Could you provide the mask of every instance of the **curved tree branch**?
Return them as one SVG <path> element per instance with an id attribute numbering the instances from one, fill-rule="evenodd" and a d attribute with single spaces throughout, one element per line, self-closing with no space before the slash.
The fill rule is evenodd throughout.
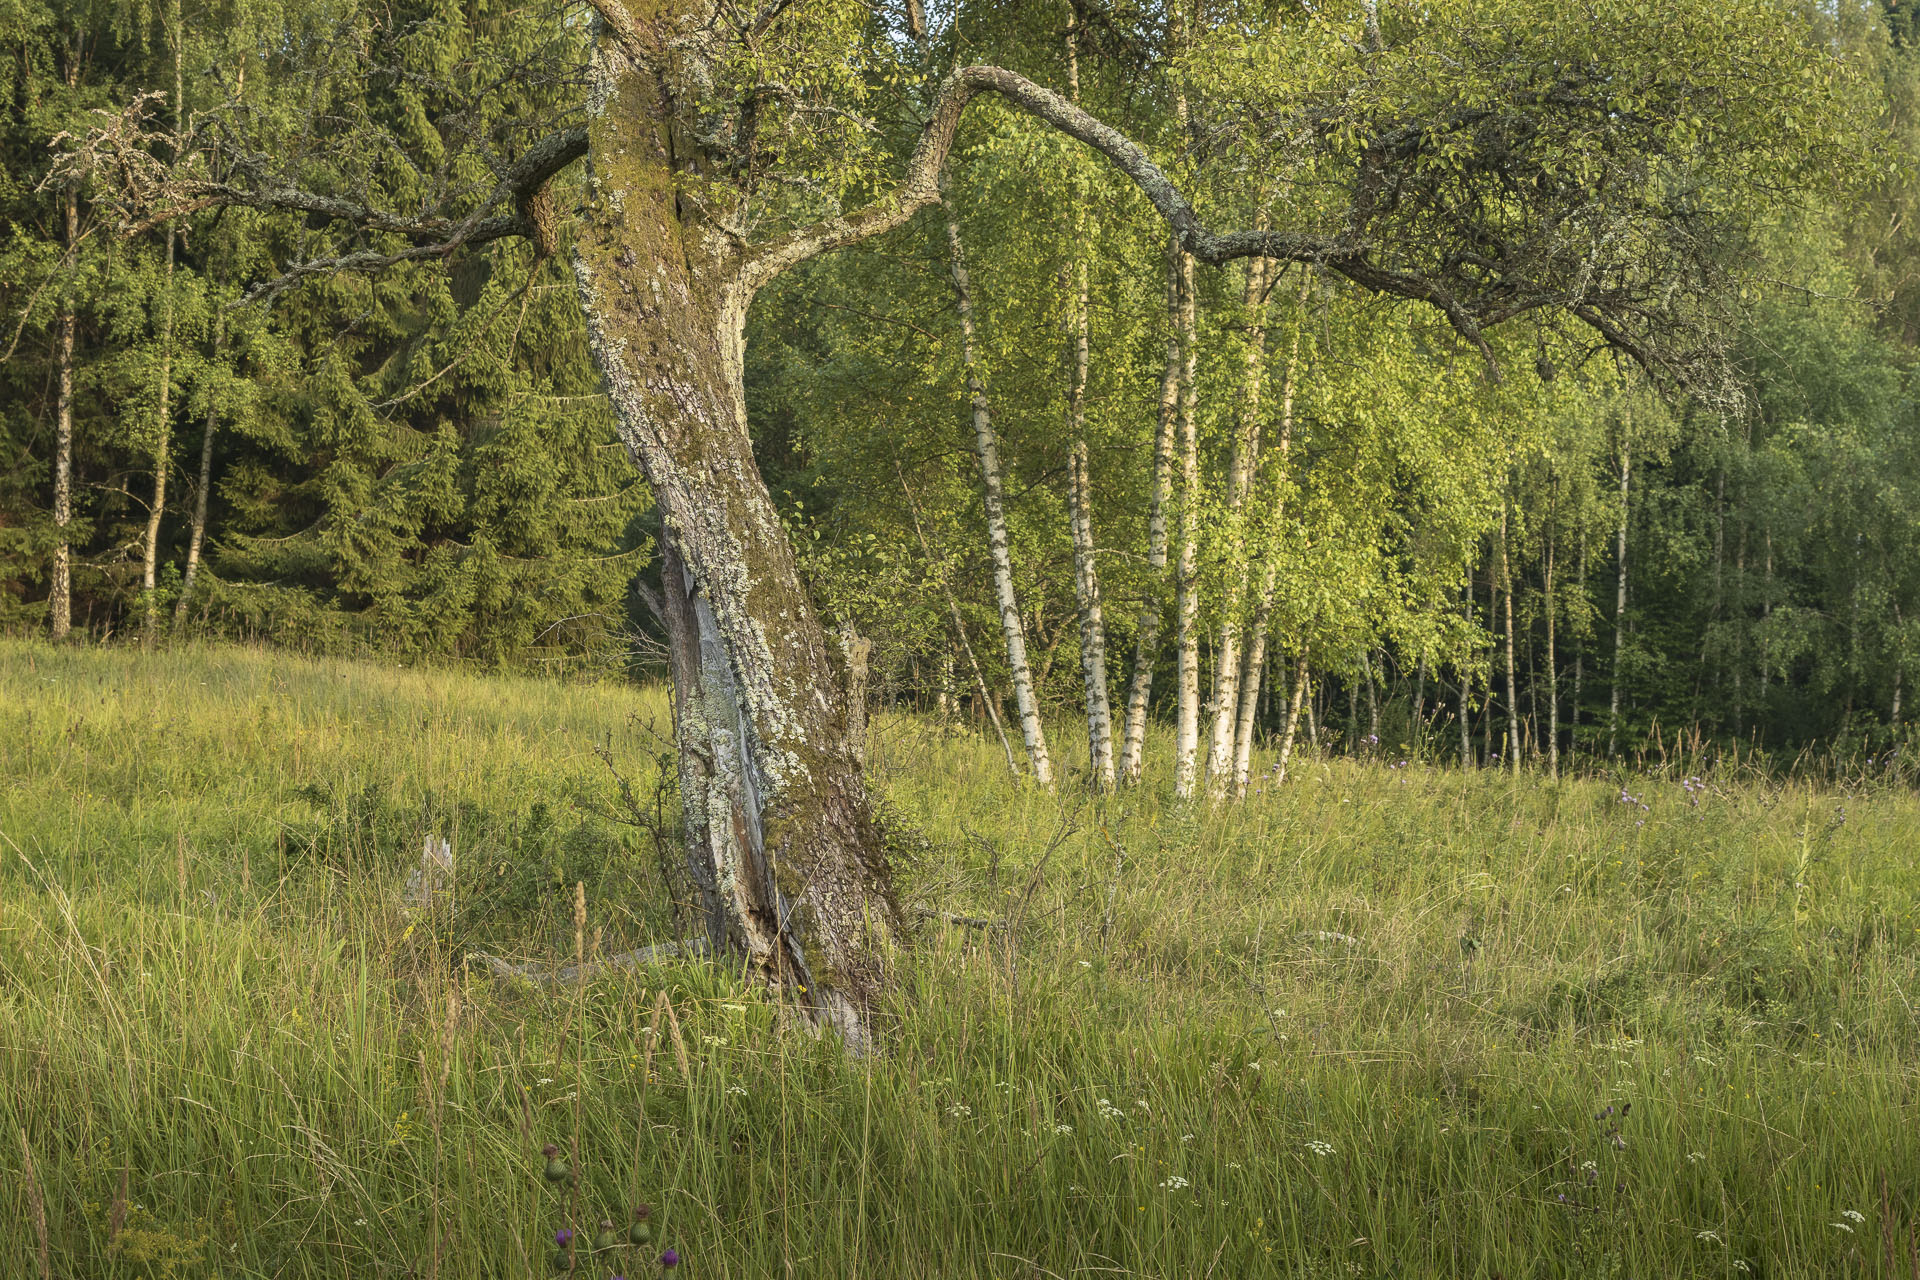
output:
<path id="1" fill-rule="evenodd" d="M 995 93 L 1105 156 L 1140 189 L 1171 228 L 1181 248 L 1209 266 L 1249 257 L 1315 264 L 1337 273 L 1368 290 L 1430 303 L 1492 364 L 1492 355 L 1473 310 L 1434 280 L 1380 266 L 1369 259 L 1364 241 L 1252 229 L 1221 234 L 1208 230 L 1177 186 L 1138 144 L 1061 96 L 1016 73 L 993 66 L 969 66 L 952 71 L 942 85 L 901 182 L 891 192 L 850 214 L 829 218 L 770 241 L 749 254 L 739 273 L 742 286 L 751 293 L 801 262 L 895 228 L 938 199 L 938 176 L 948 157 L 964 108 L 980 93 Z"/>

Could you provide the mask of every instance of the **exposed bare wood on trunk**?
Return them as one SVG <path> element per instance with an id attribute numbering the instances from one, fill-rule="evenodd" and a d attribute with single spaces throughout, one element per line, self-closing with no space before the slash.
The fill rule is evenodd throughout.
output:
<path id="1" fill-rule="evenodd" d="M 1073 551 L 1090 773 L 1095 789 L 1112 791 L 1116 783 L 1111 707 L 1109 695 L 1103 605 L 1096 559 L 1096 542 L 1093 525 L 1089 450 L 1086 441 L 1085 412 L 1090 360 L 1089 341 L 1090 315 L 1087 219 L 1084 185 L 1076 176 L 1073 198 L 1075 243 L 1071 287 L 1073 345 L 1068 408 L 1069 467 L 1069 520 Z M 1079 98 L 1077 26 L 1070 18 L 1067 35 L 1068 76 L 1071 100 L 1077 105 Z"/>
<path id="2" fill-rule="evenodd" d="M 1167 300 L 1170 319 L 1157 416 L 1147 523 L 1147 555 L 1148 579 L 1137 624 L 1119 767 L 1122 780 L 1132 783 L 1140 781 L 1146 721 L 1157 654 L 1168 547 L 1167 507 L 1171 494 L 1174 433 L 1178 416 L 1183 350 L 1179 326 L 1181 278 L 1177 249 L 1170 247 L 1168 258 Z"/>
<path id="3" fill-rule="evenodd" d="M 1024 743 L 1035 780 L 1048 789 L 1053 785 L 1052 767 L 1037 703 L 1012 570 L 1009 533 L 1005 517 L 1003 476 L 988 394 L 977 363 L 971 294 L 958 223 L 949 211 L 947 230 L 951 270 L 962 337 L 963 362 L 971 406 L 974 449 L 981 475 L 989 551 L 993 570 L 997 605 Z"/>
<path id="4" fill-rule="evenodd" d="M 68 532 L 72 516 L 72 459 L 75 327 L 75 304 L 70 283 L 60 305 L 57 327 L 54 484 L 52 506 L 55 533 L 49 597 L 50 631 L 55 640 L 65 639 L 71 629 L 71 549 Z M 64 201 L 65 240 L 70 254 L 78 239 L 78 196 L 69 190 Z"/>
<path id="5" fill-rule="evenodd" d="M 602 37 L 594 50 L 589 184 L 572 259 L 593 351 L 606 383 L 620 433 L 648 479 L 663 516 L 663 579 L 690 867 L 704 892 L 709 935 L 719 948 L 744 957 L 749 971 L 796 996 L 858 1052 L 873 1043 L 871 1016 L 901 926 L 823 630 L 801 582 L 779 515 L 756 468 L 746 424 L 743 378 L 744 323 L 751 292 L 727 228 L 713 224 L 714 206 L 682 199 L 690 178 L 676 164 L 699 164 L 698 151 L 679 152 L 672 105 L 653 66 L 641 66 L 618 41 Z"/>
<path id="6" fill-rule="evenodd" d="M 1177 653 L 1176 703 L 1175 795 L 1182 800 L 1193 797 L 1196 782 L 1200 710 L 1199 701 L 1200 638 L 1197 569 L 1198 516 L 1200 498 L 1197 427 L 1197 328 L 1192 256 L 1180 255 L 1181 288 L 1180 328 L 1183 351 L 1179 424 L 1180 462 L 1179 541 L 1174 575 Z"/>
<path id="7" fill-rule="evenodd" d="M 1249 259 L 1244 300 L 1248 328 L 1240 402 L 1236 407 L 1236 429 L 1230 453 L 1228 473 L 1228 586 L 1216 650 L 1211 705 L 1211 728 L 1206 766 L 1209 798 L 1223 799 L 1231 789 L 1242 680 L 1245 676 L 1241 625 L 1251 572 L 1243 523 L 1247 498 L 1258 463 L 1261 444 L 1261 393 L 1264 380 L 1267 335 L 1264 311 L 1268 264 L 1264 258 Z"/>

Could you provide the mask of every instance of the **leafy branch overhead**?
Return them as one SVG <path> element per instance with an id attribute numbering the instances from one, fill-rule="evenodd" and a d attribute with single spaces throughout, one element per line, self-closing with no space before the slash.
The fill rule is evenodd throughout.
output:
<path id="1" fill-rule="evenodd" d="M 1243 29 L 1226 24 L 1193 39 L 1172 68 L 1198 104 L 1186 135 L 1133 138 L 1021 73 L 998 66 L 954 65 L 955 49 L 913 50 L 858 4 L 771 4 L 751 14 L 712 4 L 642 24 L 617 0 L 594 0 L 614 56 L 647 67 L 666 89 L 679 194 L 725 231 L 737 280 L 749 293 L 800 261 L 898 227 L 938 198 L 938 183 L 969 103 L 987 94 L 1096 150 L 1158 210 L 1182 248 L 1213 266 L 1253 256 L 1311 265 L 1372 293 L 1427 303 L 1492 364 L 1486 331 L 1516 318 L 1559 330 L 1570 323 L 1670 383 L 1724 395 L 1728 296 L 1738 290 L 1756 224 L 1811 187 L 1870 177 L 1868 107 L 1840 55 L 1808 57 L 1809 29 L 1764 0 L 1662 8 L 1621 0 L 1464 2 L 1309 11 Z M 573 31 L 511 60 L 500 55 L 438 81 L 390 75 L 412 110 L 276 116 L 254 110 L 238 91 L 179 138 L 145 123 L 159 102 L 150 94 L 72 147 L 59 173 L 113 187 L 131 229 L 219 204 L 299 212 L 334 236 L 253 289 L 269 295 L 315 273 L 374 270 L 516 235 L 551 253 L 559 230 L 551 184 L 590 144 L 580 119 L 527 120 L 510 112 L 516 76 L 577 83 L 589 51 Z M 382 76 L 381 44 L 410 34 L 363 20 L 358 45 L 305 32 L 296 53 L 323 97 L 330 75 Z M 1278 184 L 1272 229 L 1214 229 L 1261 184 Z"/>

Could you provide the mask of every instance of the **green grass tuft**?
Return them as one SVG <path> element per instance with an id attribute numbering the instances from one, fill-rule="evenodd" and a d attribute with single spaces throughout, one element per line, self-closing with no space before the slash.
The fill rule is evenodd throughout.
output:
<path id="1" fill-rule="evenodd" d="M 1920 798 L 1892 787 L 1848 792 L 1708 779 L 1697 805 L 1677 781 L 1559 782 L 1308 758 L 1287 788 L 1221 809 L 1174 805 L 1161 778 L 1116 798 L 1050 797 L 1010 780 L 996 746 L 915 718 L 882 718 L 873 747 L 908 902 L 933 914 L 902 970 L 886 1056 L 849 1062 L 720 968 L 680 962 L 560 991 L 490 978 L 462 960 L 472 950 L 563 964 L 574 957 L 574 885 L 586 885 L 585 950 L 609 953 L 674 935 L 656 802 L 671 794 L 665 699 L 656 691 L 317 662 L 231 648 L 151 654 L 0 645 L 0 1275 L 38 1276 L 70 1277 L 519 1277 L 551 1274 L 554 1230 L 574 1227 L 576 1275 L 650 1275 L 669 1244 L 696 1276 L 1920 1277 Z M 451 840 L 460 866 L 449 902 L 410 913 L 399 890 L 428 834 Z M 603 1216 L 624 1230 L 638 1201 L 655 1206 L 649 1246 L 586 1252 Z M 578 1185 L 541 1176 L 551 1140 Z M 648 821 L 637 827 L 604 750 Z"/>

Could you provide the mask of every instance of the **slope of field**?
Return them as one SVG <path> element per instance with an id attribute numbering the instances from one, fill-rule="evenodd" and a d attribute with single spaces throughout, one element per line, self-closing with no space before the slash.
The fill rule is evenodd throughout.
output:
<path id="1" fill-rule="evenodd" d="M 721 968 L 678 961 L 560 989 L 491 977 L 470 954 L 558 964 L 675 935 L 666 702 L 657 692 L 312 661 L 235 649 L 87 652 L 0 641 L 0 1273 L 10 1277 L 526 1277 L 553 1273 L 555 1231 L 572 1227 L 575 1275 L 652 1275 L 669 1246 L 694 1276 L 1920 1277 L 1920 799 L 1907 792 L 1680 778 L 1563 782 L 1309 759 L 1294 782 L 1239 807 L 1175 806 L 1162 783 L 1111 799 L 1043 795 L 1010 779 L 996 747 L 919 719 L 882 719 L 873 748 L 906 894 L 925 927 L 901 968 L 888 1052 L 848 1062 Z M 427 911 L 402 905 L 402 884 L 429 834 L 456 850 L 456 892 Z M 623 1231 L 638 1201 L 653 1205 L 648 1245 L 589 1250 L 602 1216 Z M 571 1177 L 546 1179 L 545 1142 Z"/>

